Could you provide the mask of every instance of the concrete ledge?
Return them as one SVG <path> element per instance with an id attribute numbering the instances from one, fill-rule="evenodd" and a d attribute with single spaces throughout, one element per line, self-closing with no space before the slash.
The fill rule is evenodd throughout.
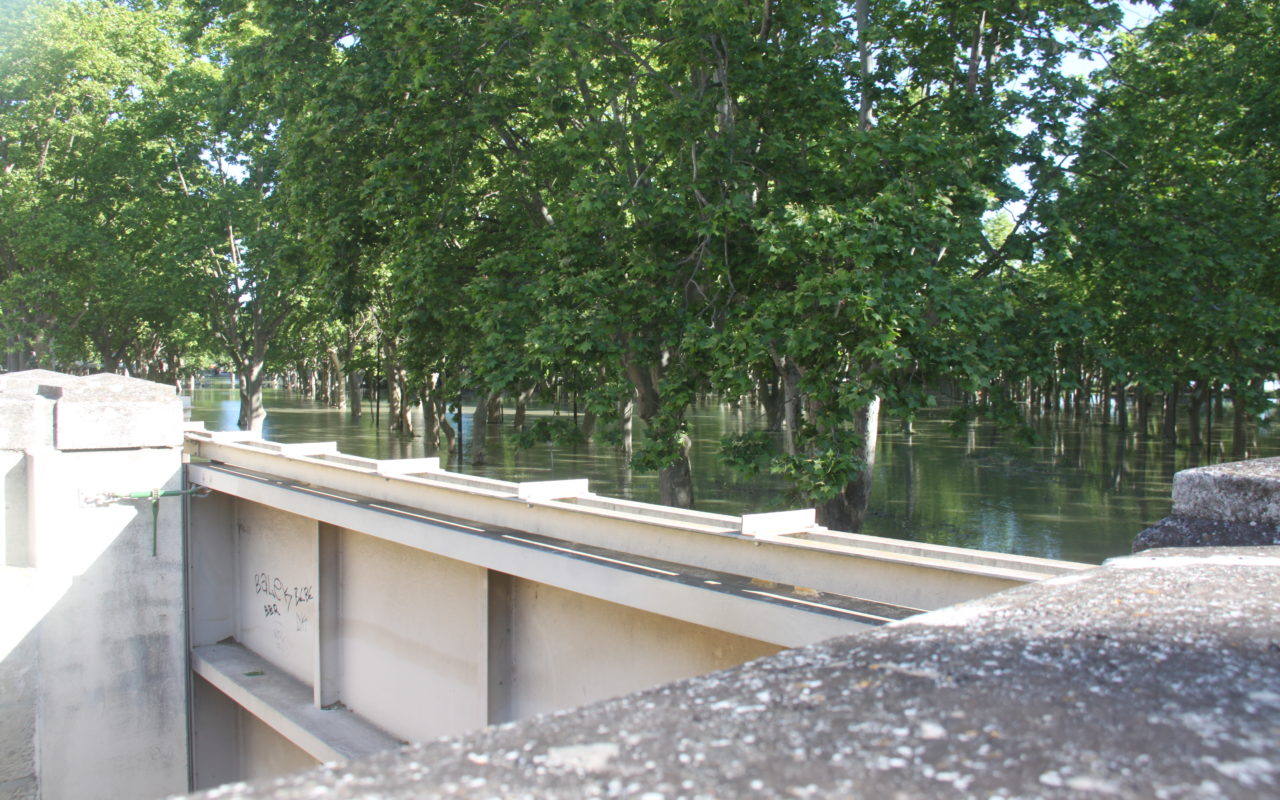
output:
<path id="1" fill-rule="evenodd" d="M 1280 555 L 1260 549 L 1167 550 L 1133 557 L 917 617 L 875 630 L 789 651 L 728 670 L 571 711 L 252 785 L 229 785 L 204 798 L 421 797 L 1002 797 L 1261 797 L 1280 792 Z"/>
<path id="2" fill-rule="evenodd" d="M 314 706 L 312 689 L 239 644 L 228 643 L 194 648 L 192 655 L 192 669 L 241 706 L 316 759 L 322 761 L 341 761 L 382 751 L 399 745 L 399 741 L 344 708 L 321 709 Z"/>

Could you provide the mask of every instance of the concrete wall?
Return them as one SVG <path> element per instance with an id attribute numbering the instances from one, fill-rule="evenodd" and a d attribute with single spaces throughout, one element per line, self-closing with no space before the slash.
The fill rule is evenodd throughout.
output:
<path id="1" fill-rule="evenodd" d="M 342 702 L 400 739 L 420 741 L 480 727 L 487 722 L 488 657 L 487 652 L 487 571 L 460 561 L 446 559 L 343 529 L 340 541 L 340 619 L 339 696 Z"/>
<path id="2" fill-rule="evenodd" d="M 223 787 L 204 796 L 211 800 L 257 800 L 343 796 L 355 786 L 364 798 L 444 797 L 483 800 L 497 796 L 572 800 L 593 797 L 787 798 L 1240 798 L 1280 797 L 1280 653 L 1280 555 L 1274 547 L 1157 550 L 860 633 L 794 649 L 744 665 L 573 710 L 248 786 Z"/>
<path id="3" fill-rule="evenodd" d="M 495 575 L 494 606 L 495 635 L 506 637 L 505 648 L 494 653 L 496 674 L 503 676 L 506 684 L 496 690 L 490 721 L 495 723 L 525 719 L 538 714 L 575 707 L 686 677 L 704 674 L 778 652 L 778 646 L 630 608 L 536 582 Z M 643 658 L 647 654 L 661 653 L 661 658 Z"/>
<path id="4" fill-rule="evenodd" d="M 193 682 L 193 712 L 204 723 L 194 730 L 194 783 L 198 786 L 215 786 L 240 780 L 254 780 L 288 773 L 317 766 L 317 760 L 299 748 L 203 679 L 196 675 Z"/>
<path id="5" fill-rule="evenodd" d="M 150 501 L 120 499 L 121 493 L 182 488 L 182 418 L 180 401 L 169 387 L 109 375 L 80 378 L 35 371 L 0 376 L 0 475 L 4 501 L 3 526 L 5 565 L 0 577 L 0 598 L 5 609 L 0 650 L 0 796 L 53 798 L 148 797 L 188 789 L 187 691 L 181 498 L 165 498 L 153 527 Z"/>
<path id="6" fill-rule="evenodd" d="M 237 600 L 235 638 L 246 647 L 262 656 L 304 683 L 312 683 L 314 674 L 315 621 L 316 522 L 251 503 L 237 505 L 236 532 L 237 563 L 236 574 Z"/>
<path id="7" fill-rule="evenodd" d="M 195 786 L 206 787 L 311 766 L 323 758 L 292 725 L 288 708 L 268 695 L 289 680 L 304 688 L 321 719 L 313 732 L 323 740 L 328 719 L 346 718 L 386 735 L 386 742 L 428 740 L 627 693 L 668 680 L 723 668 L 778 651 L 780 646 L 683 622 L 510 575 L 216 492 L 194 501 L 190 536 L 193 645 L 200 654 L 217 647 L 241 648 L 268 665 L 244 674 L 266 673 L 277 681 L 267 689 L 231 689 L 232 697 L 198 676 L 193 694 Z"/>

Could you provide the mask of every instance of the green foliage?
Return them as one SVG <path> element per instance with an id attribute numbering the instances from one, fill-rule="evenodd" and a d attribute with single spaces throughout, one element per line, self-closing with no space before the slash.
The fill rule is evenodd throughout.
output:
<path id="1" fill-rule="evenodd" d="M 751 476 L 768 471 L 775 457 L 775 446 L 769 434 L 764 431 L 753 431 L 743 434 L 724 437 L 721 441 L 721 457 L 724 462 L 744 475 Z"/>
<path id="2" fill-rule="evenodd" d="M 173 125 L 170 109 L 190 66 L 189 56 L 168 34 L 175 15 L 161 10 L 140 11 L 109 2 L 36 2 L 6 5 L 0 13 L 0 218 L 0 299 L 6 311 L 0 324 L 10 341 L 20 341 L 47 365 L 84 360 L 153 366 L 156 342 L 189 339 L 187 306 L 181 301 L 182 286 L 174 273 L 148 267 L 165 263 L 176 214 L 172 202 L 175 172 L 191 159 Z M 170 361 L 192 350 L 189 345 L 169 348 Z"/>
<path id="3" fill-rule="evenodd" d="M 529 448 L 543 444 L 552 444 L 568 446 L 577 446 L 585 443 L 585 439 L 580 428 L 575 424 L 572 418 L 563 416 L 537 416 L 528 421 L 523 430 L 514 432 L 512 436 L 517 445 L 523 448 Z"/>
<path id="4" fill-rule="evenodd" d="M 1122 384 L 1166 385 L 1192 377 L 1241 385 L 1275 372 L 1280 297 L 1275 16 L 1271 3 L 1178 1 L 1149 29 L 1126 39 L 1095 87 L 1064 68 L 1070 54 L 1108 46 L 1120 18 L 1119 3 L 1064 0 L 1006 3 L 805 0 L 747 4 L 734 0 L 567 0 L 520 6 L 452 1 L 299 4 L 290 0 L 192 0 L 189 8 L 78 0 L 34 0 L 0 17 L 0 286 L 6 335 L 55 358 L 134 362 L 160 356 L 196 361 L 218 350 L 248 372 L 276 364 L 331 357 L 353 368 L 407 368 L 413 384 L 455 399 L 462 390 L 515 393 L 553 385 L 608 422 L 628 399 L 644 423 L 635 464 L 679 477 L 689 449 L 685 414 L 699 391 L 746 397 L 767 383 L 791 398 L 799 420 L 776 443 L 761 433 L 723 443 L 724 457 L 748 471 L 775 470 L 814 501 L 833 497 L 865 467 L 867 434 L 856 423 L 876 401 L 898 418 L 934 404 L 938 385 L 987 394 L 988 413 L 1016 422 L 1019 412 L 1005 389 L 1018 382 L 1074 389 L 1102 370 Z M 530 443 L 571 437 L 565 422 L 537 420 L 521 436 Z"/>
<path id="5" fill-rule="evenodd" d="M 1280 302 L 1280 168 L 1275 125 L 1276 65 L 1280 63 L 1280 12 L 1269 2 L 1178 2 L 1144 31 L 1126 42 L 1103 76 L 1101 95 L 1084 125 L 1074 181 L 1062 204 L 1062 228 L 1073 277 L 1083 289 L 1102 362 L 1142 383 L 1163 387 L 1190 377 L 1239 385 L 1275 371 L 1275 353 L 1280 344 L 1280 320 L 1274 312 Z"/>

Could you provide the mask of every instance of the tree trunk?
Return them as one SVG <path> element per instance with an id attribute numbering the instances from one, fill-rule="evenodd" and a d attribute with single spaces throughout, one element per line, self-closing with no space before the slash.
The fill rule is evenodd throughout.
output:
<path id="1" fill-rule="evenodd" d="M 436 419 L 440 430 L 444 434 L 446 462 L 456 450 L 458 436 L 456 431 L 448 418 L 447 404 L 439 404 L 438 409 L 439 415 Z"/>
<path id="2" fill-rule="evenodd" d="M 263 361 L 252 359 L 239 371 L 239 384 L 240 406 L 238 426 L 241 430 L 261 433 L 266 415 L 263 403 Z"/>
<path id="3" fill-rule="evenodd" d="M 275 330 L 275 325 L 266 326 L 262 322 L 260 316 L 255 309 L 253 329 L 248 354 L 243 354 L 237 358 L 237 365 L 240 376 L 240 395 L 241 401 L 238 424 L 240 429 L 259 433 L 262 431 L 266 413 L 263 403 L 263 381 L 268 342 Z"/>
<path id="4" fill-rule="evenodd" d="M 537 382 L 525 388 L 518 391 L 515 401 L 515 409 L 513 417 L 513 426 L 516 431 L 523 431 L 526 425 L 527 413 L 527 406 L 537 389 Z"/>
<path id="5" fill-rule="evenodd" d="M 767 379 L 761 379 L 758 388 L 758 395 L 765 412 L 766 422 L 766 431 L 774 432 L 782 430 L 783 418 L 783 399 L 781 382 L 775 375 Z"/>
<path id="6" fill-rule="evenodd" d="M 1194 449 L 1200 448 L 1203 444 L 1201 429 L 1201 414 L 1208 391 L 1207 381 L 1195 380 L 1193 384 L 1193 389 L 1189 399 L 1189 444 Z"/>
<path id="7" fill-rule="evenodd" d="M 1231 385 L 1233 413 L 1233 428 L 1232 457 L 1238 459 L 1243 459 L 1247 451 L 1247 391 L 1246 386 L 1238 382 Z"/>
<path id="8" fill-rule="evenodd" d="M 406 388 L 406 372 L 399 362 L 397 356 L 395 342 L 388 338 L 383 344 L 384 371 L 387 383 L 387 391 L 389 419 L 388 430 L 412 436 L 413 430 L 411 415 L 411 406 Z"/>
<path id="9" fill-rule="evenodd" d="M 779 373 L 782 386 L 783 404 L 783 450 L 788 455 L 796 455 L 796 434 L 799 421 L 800 396 L 799 389 L 799 372 L 791 358 L 774 356 L 774 361 Z"/>
<path id="10" fill-rule="evenodd" d="M 1180 381 L 1175 381 L 1166 396 L 1162 429 L 1163 438 L 1170 443 L 1176 443 L 1177 437 L 1177 412 L 1181 385 Z"/>
<path id="11" fill-rule="evenodd" d="M 593 435 L 597 419 L 597 414 L 589 409 L 583 412 L 582 422 L 580 427 L 580 431 L 584 439 L 589 443 Z"/>
<path id="12" fill-rule="evenodd" d="M 834 530 L 853 532 L 860 531 L 864 523 L 871 493 L 879 422 L 880 399 L 876 397 L 867 406 L 857 412 L 854 422 L 856 431 L 862 438 L 863 443 L 855 455 L 865 466 L 862 472 L 849 482 L 836 497 L 818 504 L 816 508 L 818 524 Z"/>
<path id="13" fill-rule="evenodd" d="M 685 435 L 681 443 L 681 455 L 674 463 L 661 469 L 659 473 L 660 502 L 664 505 L 682 508 L 691 508 L 693 504 L 693 488 L 689 455 L 691 446 L 691 439 Z"/>
<path id="14" fill-rule="evenodd" d="M 1208 382 L 1206 389 L 1206 400 L 1205 404 L 1206 420 L 1204 437 L 1206 445 L 1206 452 L 1210 452 L 1212 447 L 1214 434 L 1213 431 L 1215 420 L 1217 416 L 1215 412 L 1215 396 L 1219 388 L 1215 382 Z"/>
<path id="15" fill-rule="evenodd" d="M 364 369 L 350 371 L 347 376 L 346 385 L 346 393 L 349 399 L 348 404 L 351 420 L 358 420 L 362 417 L 363 411 L 362 401 L 363 397 Z"/>
<path id="16" fill-rule="evenodd" d="M 1137 403 L 1138 419 L 1137 429 L 1142 437 L 1147 437 L 1149 434 L 1150 416 L 1152 393 L 1144 386 L 1139 385 L 1135 390 Z"/>
<path id="17" fill-rule="evenodd" d="M 660 500 L 663 504 L 683 508 L 691 508 L 693 501 L 693 488 L 689 453 L 691 442 L 687 435 L 673 430 L 669 435 L 679 436 L 677 455 L 672 462 L 660 468 L 659 475 Z M 660 364 L 646 367 L 627 357 L 624 361 L 625 371 L 635 390 L 637 410 L 640 416 L 650 427 L 650 436 L 654 433 L 653 425 L 661 409 L 661 397 L 658 390 L 663 368 Z"/>
<path id="18" fill-rule="evenodd" d="M 477 396 L 475 408 L 473 413 L 472 434 L 472 465 L 476 467 L 483 466 L 486 462 L 487 431 L 489 418 L 491 394 L 483 393 Z"/>
<path id="19" fill-rule="evenodd" d="M 633 399 L 629 399 L 620 403 L 619 411 L 621 435 L 621 450 L 628 457 L 633 453 L 633 421 L 635 404 Z"/>
<path id="20" fill-rule="evenodd" d="M 405 369 L 396 363 L 394 371 L 388 375 L 389 387 L 393 387 L 396 394 L 399 399 L 396 416 L 392 423 L 395 431 L 410 437 L 413 433 L 412 405 L 409 401 L 409 394 L 407 390 L 407 378 Z"/>
<path id="21" fill-rule="evenodd" d="M 388 429 L 392 431 L 399 431 L 402 419 L 400 406 L 403 402 L 402 388 L 396 379 L 397 367 L 394 356 L 394 348 L 390 340 L 384 340 L 382 344 L 383 358 L 383 370 L 387 383 Z"/>
<path id="22" fill-rule="evenodd" d="M 345 360 L 340 357 L 336 347 L 329 347 L 328 354 L 330 363 L 329 378 L 330 384 L 326 389 L 329 400 L 329 404 L 341 410 L 345 410 L 347 401 L 345 366 Z"/>
<path id="23" fill-rule="evenodd" d="M 423 399 L 424 439 L 424 451 L 426 456 L 431 457 L 436 456 L 439 450 L 442 431 L 441 424 L 441 411 L 434 392 L 431 388 L 428 388 Z"/>
<path id="24" fill-rule="evenodd" d="M 874 124 L 870 84 L 872 68 L 872 59 L 869 40 L 869 0 L 855 0 L 855 16 L 858 34 L 860 83 L 859 90 L 859 126 L 862 131 L 870 131 Z"/>

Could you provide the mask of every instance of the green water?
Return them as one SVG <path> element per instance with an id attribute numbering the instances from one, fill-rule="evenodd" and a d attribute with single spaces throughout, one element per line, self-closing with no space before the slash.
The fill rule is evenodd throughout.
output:
<path id="1" fill-rule="evenodd" d="M 883 419 L 866 534 L 1093 563 L 1128 552 L 1134 535 L 1169 512 L 1173 472 L 1192 466 L 1230 460 L 1230 428 L 1215 427 L 1215 441 L 1193 454 L 1184 443 L 1176 447 L 1104 424 L 1100 415 L 1044 414 L 1031 419 L 1040 437 L 1035 445 L 1023 444 L 988 421 L 973 422 L 954 434 L 948 412 L 936 409 L 919 416 L 910 435 L 897 420 Z M 522 450 L 510 439 L 510 410 L 502 428 L 491 426 L 486 467 L 470 467 L 470 411 L 467 407 L 463 434 L 466 458 L 449 469 L 509 480 L 589 478 L 592 492 L 656 503 L 658 496 L 657 475 L 632 470 L 614 447 L 597 442 L 573 447 L 542 445 Z M 761 426 L 759 415 L 708 402 L 691 413 L 695 502 L 697 509 L 735 515 L 805 506 L 790 496 L 784 482 L 772 476 L 743 478 L 720 463 L 718 453 L 721 436 Z M 402 438 L 375 427 L 371 405 L 361 420 L 293 394 L 267 389 L 264 438 L 283 442 L 336 441 L 343 452 L 374 458 L 404 458 L 425 456 L 422 437 Z M 229 388 L 197 389 L 192 402 L 192 418 L 217 431 L 235 428 L 239 400 Z M 1273 413 L 1261 422 L 1251 457 L 1280 456 L 1280 427 Z M 414 423 L 421 430 L 420 412 Z"/>

